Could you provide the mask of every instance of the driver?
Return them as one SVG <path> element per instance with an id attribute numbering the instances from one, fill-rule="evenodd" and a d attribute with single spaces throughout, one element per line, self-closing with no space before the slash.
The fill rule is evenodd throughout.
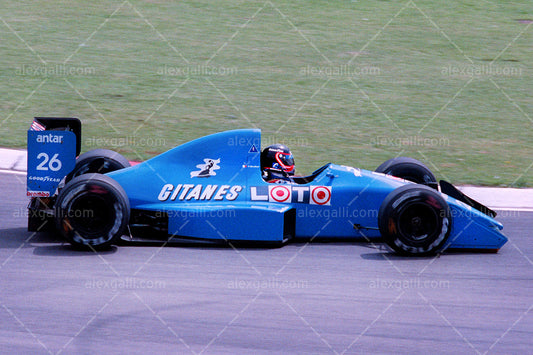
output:
<path id="1" fill-rule="evenodd" d="M 263 179 L 268 182 L 273 183 L 293 182 L 292 178 L 295 168 L 293 156 L 288 147 L 282 144 L 276 144 L 266 147 L 262 152 L 260 158 Z"/>

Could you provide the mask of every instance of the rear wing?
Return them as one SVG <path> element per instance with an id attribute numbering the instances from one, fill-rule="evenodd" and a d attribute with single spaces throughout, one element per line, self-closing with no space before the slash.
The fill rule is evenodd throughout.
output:
<path id="1" fill-rule="evenodd" d="M 35 117 L 27 134 L 27 149 L 28 153 L 27 166 L 27 195 L 33 197 L 48 197 L 53 195 L 62 179 L 73 170 L 77 156 L 79 155 L 81 147 L 81 123 L 79 119 L 75 118 L 67 118 Z"/>

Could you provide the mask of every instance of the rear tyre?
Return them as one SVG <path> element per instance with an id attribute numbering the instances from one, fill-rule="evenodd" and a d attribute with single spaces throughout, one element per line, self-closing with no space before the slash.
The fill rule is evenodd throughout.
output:
<path id="1" fill-rule="evenodd" d="M 379 211 L 378 218 L 379 229 L 384 240 L 392 249 L 402 255 L 419 256 L 433 255 L 442 250 L 446 243 L 451 230 L 451 213 L 448 205 L 441 194 L 426 186 L 408 184 L 394 190 L 384 200 Z"/>
<path id="2" fill-rule="evenodd" d="M 116 243 L 124 233 L 129 222 L 130 212 L 129 200 L 125 192 L 117 182 L 108 176 L 99 174 L 86 174 L 72 179 L 59 193 L 55 206 L 55 221 L 56 227 L 65 238 L 75 247 L 101 249 Z"/>
<path id="3" fill-rule="evenodd" d="M 398 157 L 386 161 L 378 167 L 375 171 L 407 180 L 420 184 L 426 185 L 438 190 L 438 186 L 436 178 L 429 168 L 421 162 L 413 158 L 403 157 Z"/>
<path id="4" fill-rule="evenodd" d="M 77 159 L 73 171 L 68 174 L 64 182 L 67 183 L 74 178 L 81 175 L 91 173 L 97 173 L 104 174 L 113 171 L 119 170 L 130 166 L 129 161 L 119 153 L 106 149 L 95 149 L 82 154 Z"/>

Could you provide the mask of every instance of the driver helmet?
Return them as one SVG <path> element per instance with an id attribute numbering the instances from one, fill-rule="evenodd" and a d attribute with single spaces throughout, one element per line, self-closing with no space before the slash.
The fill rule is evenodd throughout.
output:
<path id="1" fill-rule="evenodd" d="M 262 151 L 260 159 L 261 165 L 261 169 L 265 172 L 269 172 L 280 173 L 284 175 L 294 175 L 295 166 L 293 156 L 288 147 L 282 144 L 275 144 L 267 147 Z"/>

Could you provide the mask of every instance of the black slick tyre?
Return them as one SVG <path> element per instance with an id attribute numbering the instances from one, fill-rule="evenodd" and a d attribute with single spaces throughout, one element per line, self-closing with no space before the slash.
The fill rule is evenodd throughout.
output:
<path id="1" fill-rule="evenodd" d="M 378 216 L 378 224 L 380 232 L 386 243 L 400 255 L 421 256 L 433 255 L 439 252 L 444 248 L 451 230 L 451 217 L 450 208 L 440 193 L 426 186 L 409 184 L 393 190 L 383 201 Z"/>
<path id="2" fill-rule="evenodd" d="M 65 183 L 80 175 L 91 173 L 97 173 L 104 174 L 113 171 L 119 170 L 130 166 L 129 161 L 123 156 L 121 154 L 111 150 L 105 149 L 95 149 L 82 154 L 78 157 L 74 169 L 66 176 Z"/>
<path id="3" fill-rule="evenodd" d="M 108 176 L 100 174 L 84 174 L 73 179 L 62 189 L 57 198 L 54 211 L 56 228 L 73 246 L 85 249 L 96 249 L 105 248 L 117 242 L 126 230 L 129 222 L 130 208 L 128 197 L 120 184 Z"/>
<path id="4" fill-rule="evenodd" d="M 420 184 L 427 185 L 437 190 L 437 182 L 436 178 L 429 168 L 421 162 L 413 158 L 403 157 L 396 157 L 398 158 L 389 159 L 378 167 L 375 171 L 381 173 L 394 176 Z"/>

